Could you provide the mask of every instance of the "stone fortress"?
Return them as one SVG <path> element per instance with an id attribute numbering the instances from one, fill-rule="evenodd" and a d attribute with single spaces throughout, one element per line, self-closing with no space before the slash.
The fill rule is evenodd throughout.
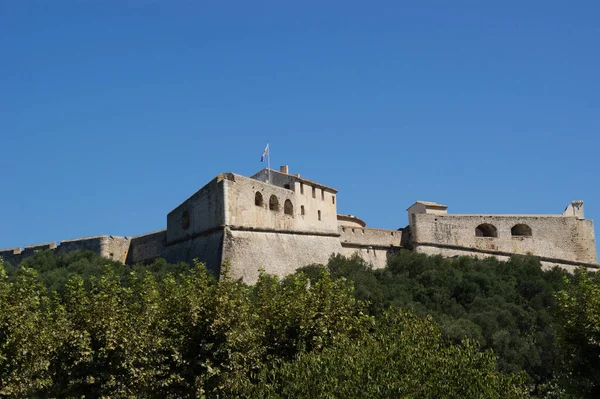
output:
<path id="1" fill-rule="evenodd" d="M 91 250 L 104 257 L 130 264 L 147 263 L 161 256 L 170 262 L 191 262 L 197 258 L 218 275 L 223 261 L 228 260 L 232 277 L 251 283 L 255 281 L 261 268 L 268 273 L 282 276 L 293 273 L 298 267 L 316 263 L 324 265 L 332 254 L 352 255 L 356 253 L 377 268 L 385 267 L 388 256 L 402 249 L 451 257 L 465 255 L 484 257 L 492 256 L 504 260 L 515 254 L 529 254 L 539 257 L 543 267 L 559 266 L 571 270 L 581 265 L 593 269 L 598 268 L 593 222 L 584 218 L 583 201 L 573 201 L 561 215 L 455 215 L 447 213 L 447 206 L 432 202 L 418 201 L 408 208 L 409 226 L 395 230 L 367 228 L 365 222 L 354 215 L 337 215 L 337 189 L 289 173 L 288 166 L 282 166 L 279 171 L 264 169 L 250 177 L 229 173 L 220 174 L 168 214 L 166 229 L 134 237 L 100 236 L 30 246 L 0 250 L 0 258 L 14 265 L 39 250 L 66 252 L 78 249 Z"/>

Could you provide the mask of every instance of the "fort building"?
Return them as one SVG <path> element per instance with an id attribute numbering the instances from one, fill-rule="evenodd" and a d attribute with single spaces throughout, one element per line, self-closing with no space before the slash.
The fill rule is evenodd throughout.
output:
<path id="1" fill-rule="evenodd" d="M 15 248 L 0 250 L 0 258 L 15 265 L 38 250 L 66 252 L 78 249 L 91 250 L 104 257 L 129 264 L 146 263 L 161 257 L 170 262 L 191 262 L 196 258 L 219 275 L 223 261 L 229 261 L 231 276 L 251 283 L 257 280 L 260 269 L 281 276 L 293 273 L 299 267 L 315 263 L 324 264 L 332 254 L 352 255 L 357 254 L 377 268 L 385 267 L 389 256 L 401 249 L 450 257 L 464 255 L 505 259 L 515 254 L 538 256 L 544 267 L 558 266 L 571 269 L 580 265 L 590 268 L 598 268 L 593 222 L 584 218 L 583 201 L 573 201 L 561 215 L 455 215 L 447 213 L 447 206 L 432 202 L 418 201 L 408 208 L 409 226 L 395 230 L 369 228 L 358 216 L 337 214 L 337 189 L 289 173 L 288 166 L 282 166 L 280 170 L 264 169 L 249 177 L 223 172 L 167 214 L 166 229 L 134 237 L 100 236 Z"/>

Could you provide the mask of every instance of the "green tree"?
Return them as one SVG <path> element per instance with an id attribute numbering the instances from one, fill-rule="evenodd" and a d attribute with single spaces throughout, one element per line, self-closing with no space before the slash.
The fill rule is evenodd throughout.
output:
<path id="1" fill-rule="evenodd" d="M 600 397 L 600 339 L 600 277 L 595 273 L 587 272 L 583 267 L 575 271 L 575 277 L 572 282 L 565 278 L 566 288 L 557 293 L 559 322 L 558 327 L 560 347 L 565 365 L 565 373 L 563 377 L 563 382 L 570 392 L 583 397 L 594 398 Z"/>
<path id="2" fill-rule="evenodd" d="M 440 330 L 432 320 L 420 318 L 407 311 L 391 310 L 380 318 L 373 333 L 366 332 L 358 339 L 343 339 L 320 351 L 303 352 L 292 362 L 287 362 L 263 375 L 262 382 L 257 387 L 253 397 L 294 398 L 390 398 L 400 397 L 425 398 L 528 398 L 528 392 L 524 383 L 524 375 L 505 375 L 495 370 L 495 359 L 491 351 L 480 352 L 474 343 L 467 341 L 459 345 L 453 345 L 443 341 Z"/>

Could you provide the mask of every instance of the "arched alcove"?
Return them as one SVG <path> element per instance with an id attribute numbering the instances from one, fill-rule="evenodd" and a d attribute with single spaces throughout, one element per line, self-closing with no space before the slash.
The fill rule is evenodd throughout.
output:
<path id="1" fill-rule="evenodd" d="M 255 205 L 258 206 L 262 207 L 263 205 L 263 197 L 261 193 L 260 192 L 256 192 L 255 197 Z"/>
<path id="2" fill-rule="evenodd" d="M 528 225 L 524 224 L 517 224 L 511 228 L 511 235 L 514 236 L 532 236 L 532 231 L 531 229 Z"/>
<path id="3" fill-rule="evenodd" d="M 292 202 L 288 199 L 286 199 L 284 203 L 284 214 L 289 215 L 293 215 L 293 206 Z"/>
<path id="4" fill-rule="evenodd" d="M 497 237 L 497 230 L 495 226 L 491 224 L 485 223 L 476 227 L 475 232 L 476 237 Z"/>

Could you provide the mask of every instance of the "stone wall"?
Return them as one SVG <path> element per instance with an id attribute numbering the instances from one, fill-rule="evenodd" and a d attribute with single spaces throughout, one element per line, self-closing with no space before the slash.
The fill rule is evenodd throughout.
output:
<path id="1" fill-rule="evenodd" d="M 223 182 L 234 178 L 232 174 L 221 174 L 211 181 L 167 215 L 167 243 L 172 243 L 184 240 L 222 226 L 225 224 L 225 213 L 223 191 Z"/>
<path id="2" fill-rule="evenodd" d="M 281 230 L 337 234 L 337 221 L 336 206 L 331 197 L 331 193 L 313 199 L 310 191 L 306 191 L 302 195 L 298 188 L 300 183 L 296 182 L 296 191 L 235 174 L 233 178 L 225 182 L 226 224 L 235 227 L 275 230 Z M 270 201 L 272 196 L 276 199 L 276 210 L 272 210 Z M 292 214 L 286 214 L 286 200 L 292 205 L 288 209 Z M 321 214 L 321 220 L 319 220 L 319 210 Z M 304 215 L 301 213 L 304 206 Z M 259 194 L 257 202 L 257 193 Z"/>
<path id="3" fill-rule="evenodd" d="M 473 249 L 477 251 L 500 252 L 511 254 L 530 254 L 555 259 L 593 264 L 597 262 L 593 226 L 593 222 L 588 220 L 579 220 L 575 217 L 568 217 L 552 215 L 451 215 L 413 214 L 411 219 L 412 241 L 413 246 L 417 251 L 419 246 L 433 246 L 438 245 Z M 497 232 L 497 237 L 477 237 L 474 229 L 483 224 L 493 225 Z M 518 224 L 523 224 L 529 226 L 531 230 L 531 236 L 511 236 L 511 229 Z"/>
<path id="4" fill-rule="evenodd" d="M 294 273 L 300 267 L 311 264 L 326 264 L 330 255 L 343 252 L 337 236 L 322 236 L 303 234 L 290 234 L 279 232 L 262 232 L 230 229 L 226 227 L 224 236 L 223 259 L 229 260 L 231 267 L 231 276 L 236 279 L 241 278 L 244 282 L 252 284 L 258 279 L 259 268 L 264 269 L 266 273 L 282 276 Z"/>
<path id="5" fill-rule="evenodd" d="M 170 263 L 186 262 L 192 264 L 194 259 L 198 259 L 198 261 L 205 263 L 208 269 L 212 271 L 216 276 L 220 276 L 220 271 L 223 247 L 223 230 L 219 229 L 202 235 L 196 236 L 187 240 L 168 245 L 163 249 L 162 257 Z"/>
<path id="6" fill-rule="evenodd" d="M 416 248 L 416 252 L 431 255 L 440 255 L 446 257 L 469 256 L 482 259 L 493 257 L 501 261 L 508 261 L 513 254 L 503 253 L 490 253 L 475 251 L 463 248 L 456 247 L 456 248 L 424 245 Z M 583 266 L 590 270 L 600 270 L 600 265 L 592 263 L 570 262 L 558 260 L 554 260 L 540 256 L 540 262 L 543 269 L 549 269 L 557 266 L 572 272 L 580 266 Z"/>
<path id="7" fill-rule="evenodd" d="M 373 268 L 386 268 L 388 257 L 393 253 L 400 249 L 402 242 L 403 230 L 391 230 L 377 229 L 358 227 L 340 226 L 339 231 L 342 248 L 341 255 L 350 256 L 357 254 L 368 262 L 372 264 Z"/>
<path id="8" fill-rule="evenodd" d="M 65 253 L 76 250 L 91 251 L 103 257 L 117 261 L 126 262 L 130 241 L 128 237 L 100 235 L 101 236 L 88 237 L 61 241 L 59 245 L 54 242 L 27 246 L 22 249 L 18 247 L 0 251 L 0 256 L 6 262 L 17 266 L 25 258 L 33 255 L 36 251 L 45 250 L 50 250 Z"/>
<path id="9" fill-rule="evenodd" d="M 165 250 L 166 240 L 166 229 L 134 237 L 131 240 L 128 256 L 126 262 L 127 264 L 146 263 L 150 262 L 157 258 L 162 257 Z"/>

